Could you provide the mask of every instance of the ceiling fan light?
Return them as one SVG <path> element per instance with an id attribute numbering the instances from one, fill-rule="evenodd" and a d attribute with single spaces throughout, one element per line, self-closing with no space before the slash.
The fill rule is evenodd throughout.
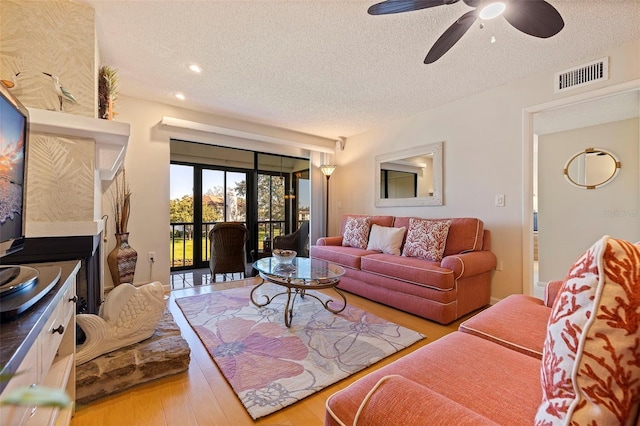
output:
<path id="1" fill-rule="evenodd" d="M 489 20 L 501 15 L 504 11 L 506 7 L 504 3 L 500 2 L 493 2 L 484 7 L 479 13 L 479 17 L 484 20 Z"/>

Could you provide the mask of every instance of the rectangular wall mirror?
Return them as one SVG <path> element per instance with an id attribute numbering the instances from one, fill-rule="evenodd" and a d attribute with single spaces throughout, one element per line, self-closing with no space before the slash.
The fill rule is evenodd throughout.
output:
<path id="1" fill-rule="evenodd" d="M 375 207 L 400 206 L 438 206 L 443 204 L 442 183 L 442 161 L 443 141 L 432 144 L 414 147 L 392 153 L 379 155 L 375 157 L 376 190 Z"/>

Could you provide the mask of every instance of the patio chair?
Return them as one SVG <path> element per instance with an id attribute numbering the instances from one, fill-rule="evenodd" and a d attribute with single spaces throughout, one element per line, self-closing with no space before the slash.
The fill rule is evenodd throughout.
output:
<path id="1" fill-rule="evenodd" d="M 309 253 L 309 221 L 304 221 L 297 230 L 292 233 L 286 235 L 273 237 L 273 248 L 278 249 L 295 250 L 298 257 L 308 257 Z"/>
<path id="2" fill-rule="evenodd" d="M 212 275 L 212 281 L 215 282 L 217 274 L 223 274 L 223 280 L 226 280 L 227 274 L 231 274 L 231 279 L 233 279 L 233 274 L 238 273 L 242 274 L 242 278 L 246 278 L 246 245 L 249 235 L 248 230 L 243 223 L 227 222 L 215 224 L 209 234 L 209 238 L 211 247 L 210 260 L 209 262 Z"/>

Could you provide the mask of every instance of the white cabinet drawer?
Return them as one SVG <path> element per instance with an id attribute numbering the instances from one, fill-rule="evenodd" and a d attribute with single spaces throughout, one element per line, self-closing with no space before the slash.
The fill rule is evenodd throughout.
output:
<path id="1" fill-rule="evenodd" d="M 73 299 L 75 295 L 75 285 L 68 285 L 62 297 L 48 321 L 46 326 L 41 333 L 39 340 L 41 349 L 40 364 L 40 383 L 44 380 L 60 346 L 63 336 L 69 327 L 75 327 L 75 324 L 70 324 L 70 320 L 73 315 L 76 308 Z"/>
<path id="2" fill-rule="evenodd" d="M 37 342 L 29 351 L 18 368 L 17 373 L 8 383 L 2 394 L 3 397 L 15 389 L 38 384 L 39 373 L 37 366 L 39 365 L 38 358 L 39 347 Z M 23 424 L 32 413 L 35 407 L 29 406 L 16 406 L 0 405 L 0 424 L 4 426 Z"/>
<path id="3" fill-rule="evenodd" d="M 51 365 L 56 354 L 64 333 L 67 329 L 68 325 L 68 318 L 66 318 L 66 307 L 67 303 L 61 302 L 55 309 L 46 326 L 43 330 L 39 338 L 41 351 L 40 362 L 40 371 L 39 382 L 42 382 L 48 371 L 50 365 Z"/>
<path id="4" fill-rule="evenodd" d="M 2 396 L 17 388 L 36 386 L 64 390 L 72 401 L 71 406 L 62 410 L 48 407 L 0 406 L 0 426 L 17 425 L 34 425 L 41 426 L 59 424 L 68 425 L 74 412 L 75 386 L 75 313 L 76 309 L 75 294 L 76 274 L 80 267 L 80 261 L 65 261 L 65 262 L 34 264 L 35 267 L 47 268 L 58 267 L 62 271 L 59 290 L 50 293 L 22 316 L 5 324 L 0 329 L 0 337 L 6 337 L 4 348 L 10 348 L 13 352 L 5 351 L 0 353 L 9 362 L 5 361 L 2 368 L 6 375 L 17 373 L 4 386 Z M 28 352 L 22 358 L 20 345 Z"/>

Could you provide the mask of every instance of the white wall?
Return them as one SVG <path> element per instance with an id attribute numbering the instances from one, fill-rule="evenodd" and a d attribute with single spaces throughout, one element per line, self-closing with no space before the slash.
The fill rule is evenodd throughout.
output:
<path id="1" fill-rule="evenodd" d="M 538 156 L 539 220 L 539 274 L 541 282 L 564 278 L 570 266 L 586 248 L 605 234 L 634 242 L 640 240 L 640 187 L 638 179 L 639 137 L 638 130 L 639 120 L 636 118 L 539 136 Z M 567 159 L 587 148 L 600 148 L 611 152 L 621 160 L 621 168 L 617 177 L 609 183 L 597 189 L 587 190 L 569 184 L 562 173 Z"/>
<path id="2" fill-rule="evenodd" d="M 522 230 L 526 221 L 523 207 L 526 203 L 525 198 L 533 190 L 524 188 L 530 183 L 523 160 L 532 158 L 523 139 L 523 110 L 528 107 L 640 78 L 640 40 L 576 63 L 559 64 L 557 68 L 541 74 L 451 103 L 347 139 L 346 150 L 336 154 L 337 168 L 332 178 L 332 189 L 330 209 L 331 233 L 338 232 L 341 215 L 347 213 L 357 213 L 431 217 L 459 217 L 472 216 L 481 218 L 492 233 L 492 250 L 496 253 L 501 271 L 495 271 L 492 287 L 492 299 L 501 299 L 510 294 L 523 292 L 523 275 Z M 405 148 L 444 140 L 444 206 L 434 207 L 375 208 L 374 201 L 374 156 L 392 151 L 389 147 Z M 552 85 L 554 72 L 602 57 L 610 55 L 610 79 L 560 95 L 554 94 Z M 495 194 L 505 194 L 506 207 L 494 207 Z M 353 183 L 358 183 L 356 191 Z"/>
<path id="3" fill-rule="evenodd" d="M 330 148 L 335 146 L 333 141 L 322 138 L 223 117 L 188 110 L 163 104 L 121 96 L 115 106 L 118 121 L 127 122 L 131 124 L 131 134 L 125 161 L 126 172 L 132 194 L 129 243 L 139 253 L 134 280 L 136 284 L 157 280 L 168 286 L 169 279 L 169 192 L 170 138 L 241 148 L 269 153 L 278 153 L 298 157 L 311 157 L 313 164 L 318 165 L 318 155 L 298 147 L 252 141 L 240 138 L 174 128 L 162 128 L 158 125 L 164 115 L 171 117 L 228 128 L 238 129 L 248 132 Z M 103 213 L 109 215 L 107 234 L 109 240 L 104 251 L 105 257 L 114 247 L 111 194 L 111 187 L 106 185 L 103 189 Z M 156 253 L 156 262 L 152 266 L 148 261 L 148 254 L 151 250 Z M 105 274 L 105 288 L 111 288 L 113 284 L 109 274 Z M 315 208 L 321 212 L 315 216 L 321 218 L 322 206 L 316 203 Z"/>
<path id="4" fill-rule="evenodd" d="M 310 152 L 311 163 L 317 166 L 329 159 L 339 165 L 330 180 L 330 235 L 338 233 L 342 213 L 388 214 L 401 216 L 448 217 L 472 216 L 481 218 L 492 233 L 492 246 L 503 268 L 494 275 L 492 293 L 494 299 L 503 298 L 510 294 L 523 292 L 523 268 L 522 243 L 524 188 L 523 158 L 527 157 L 523 145 L 523 109 L 566 96 L 554 95 L 552 87 L 553 73 L 579 64 L 567 62 L 548 72 L 475 95 L 370 131 L 348 138 L 344 151 L 337 152 L 333 158 L 317 152 Z M 151 277 L 167 283 L 169 271 L 167 230 L 168 226 L 169 172 L 169 133 L 155 127 L 163 114 L 198 121 L 222 120 L 222 118 L 129 98 L 120 98 L 117 106 L 118 120 L 131 123 L 132 135 L 126 162 L 134 198 L 130 225 L 132 246 L 138 250 L 142 258 L 136 271 L 135 281 L 149 280 L 149 268 L 146 260 L 148 251 L 156 251 L 158 258 Z M 433 207 L 374 208 L 375 177 L 374 156 L 397 150 L 444 140 L 444 206 Z M 571 91 L 570 95 L 640 78 L 640 40 L 579 62 L 586 62 L 607 55 L 611 57 L 610 80 Z M 323 201 L 324 178 L 318 169 L 312 168 L 312 207 Z M 494 207 L 495 194 L 506 194 L 506 207 Z M 201 133 L 182 134 L 182 139 L 204 138 Z M 312 238 L 321 231 L 318 221 L 312 225 Z M 282 154 L 286 147 L 261 146 L 275 150 Z M 105 199 L 105 214 L 110 203 Z M 238 123 L 226 123 L 230 128 Z M 114 246 L 111 240 L 107 252 Z"/>

